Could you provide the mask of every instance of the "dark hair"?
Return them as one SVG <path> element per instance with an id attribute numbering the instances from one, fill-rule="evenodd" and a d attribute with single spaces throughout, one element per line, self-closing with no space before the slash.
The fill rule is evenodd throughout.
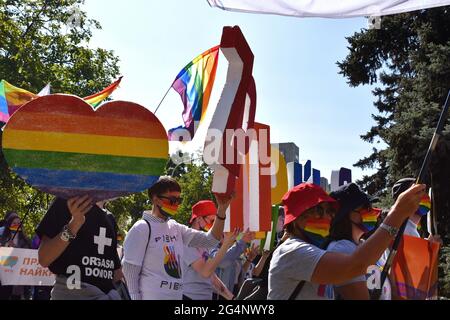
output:
<path id="1" fill-rule="evenodd" d="M 159 178 L 158 182 L 157 182 L 149 189 L 148 190 L 149 199 L 152 200 L 153 196 L 163 194 L 167 192 L 181 192 L 181 188 L 177 181 L 173 178 L 168 176 L 164 176 Z"/>
<path id="2" fill-rule="evenodd" d="M 5 229 L 3 233 L 0 238 L 0 246 L 6 245 L 13 237 L 14 233 L 10 231 L 10 227 L 15 219 L 20 219 L 20 217 L 14 212 L 10 213 L 7 218 L 4 225 Z M 16 238 L 17 237 L 19 241 L 18 244 L 18 248 L 31 248 L 31 243 L 27 236 L 23 233 L 23 229 L 21 227 L 21 229 L 17 234 Z"/>
<path id="3" fill-rule="evenodd" d="M 285 226 L 286 232 L 290 234 L 291 235 L 295 235 L 296 233 L 297 228 L 295 226 L 295 222 L 298 220 L 294 220 L 294 221 Z"/>
<path id="4" fill-rule="evenodd" d="M 328 236 L 323 245 L 323 249 L 326 249 L 331 242 L 335 241 L 344 240 L 348 240 L 352 242 L 353 242 L 352 223 L 350 219 L 350 213 L 348 213 L 348 214 L 344 216 L 336 222 L 331 224 L 330 232 L 329 236 Z"/>
<path id="5" fill-rule="evenodd" d="M 12 211 L 7 211 L 4 217 L 0 222 L 0 227 L 2 227 L 6 225 L 7 221 L 8 219 L 9 221 L 10 216 L 15 215 L 13 216 L 17 216 L 16 212 Z"/>

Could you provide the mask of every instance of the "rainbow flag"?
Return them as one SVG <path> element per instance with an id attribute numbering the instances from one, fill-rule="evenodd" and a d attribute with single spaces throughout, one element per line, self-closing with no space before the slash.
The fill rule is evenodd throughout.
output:
<path id="1" fill-rule="evenodd" d="M 0 123 L 7 123 L 12 115 L 24 104 L 40 96 L 49 95 L 50 93 L 50 83 L 38 94 L 35 94 L 23 89 L 13 86 L 3 79 L 0 83 Z M 95 109 L 97 109 L 103 101 L 109 97 L 118 87 L 122 79 L 122 76 L 116 81 L 102 91 L 90 96 L 82 98 Z"/>
<path id="2" fill-rule="evenodd" d="M 428 214 L 428 213 L 431 209 L 431 199 L 429 195 L 425 195 L 421 200 L 419 206 L 419 208 L 417 212 L 420 216 L 424 216 Z"/>
<path id="3" fill-rule="evenodd" d="M 180 94 L 184 107 L 182 116 L 185 125 L 169 130 L 169 140 L 177 140 L 172 138 L 175 131 L 181 129 L 188 130 L 192 140 L 198 127 L 205 117 L 216 75 L 220 46 L 216 46 L 206 51 L 197 57 L 186 66 L 178 75 L 172 85 L 172 88 Z"/>
<path id="4" fill-rule="evenodd" d="M 120 84 L 123 77 L 120 77 L 117 81 L 113 83 L 103 90 L 102 91 L 90 96 L 83 98 L 83 99 L 95 109 L 97 109 L 104 100 L 106 99 L 117 89 Z"/>
<path id="5" fill-rule="evenodd" d="M 12 115 L 24 104 L 38 97 L 37 95 L 32 93 L 28 91 L 14 86 L 3 79 L 0 83 L 0 123 L 7 123 Z"/>
<path id="6" fill-rule="evenodd" d="M 362 223 L 366 228 L 367 232 L 371 231 L 376 228 L 376 225 L 379 217 L 382 211 L 381 209 L 375 208 L 370 208 L 372 209 L 367 209 L 360 212 L 362 221 Z"/>

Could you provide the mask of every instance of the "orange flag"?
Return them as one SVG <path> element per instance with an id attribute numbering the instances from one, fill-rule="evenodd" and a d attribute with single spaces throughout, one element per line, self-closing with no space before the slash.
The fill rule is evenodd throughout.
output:
<path id="1" fill-rule="evenodd" d="M 420 300 L 433 299 L 437 298 L 438 284 L 438 256 L 440 247 L 439 243 L 429 241 L 425 239 L 404 235 L 393 263 L 391 276 L 393 288 L 393 298 L 396 300 Z"/>

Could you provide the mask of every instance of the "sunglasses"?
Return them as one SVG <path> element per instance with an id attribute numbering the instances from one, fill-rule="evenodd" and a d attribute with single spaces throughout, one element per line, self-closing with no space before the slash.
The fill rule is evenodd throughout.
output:
<path id="1" fill-rule="evenodd" d="M 334 208 L 330 207 L 324 208 L 321 206 L 317 206 L 313 209 L 315 209 L 315 212 L 319 214 L 320 216 L 324 216 L 326 214 L 332 216 L 334 216 L 336 214 L 336 210 Z"/>
<path id="2" fill-rule="evenodd" d="M 183 198 L 179 197 L 168 197 L 160 195 L 158 195 L 158 198 L 163 199 L 165 199 L 169 201 L 170 205 L 179 205 L 183 202 Z"/>

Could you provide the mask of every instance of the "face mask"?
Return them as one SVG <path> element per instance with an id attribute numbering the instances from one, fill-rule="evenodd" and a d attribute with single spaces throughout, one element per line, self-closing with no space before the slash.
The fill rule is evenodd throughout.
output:
<path id="1" fill-rule="evenodd" d="M 171 205 L 169 201 L 167 201 L 163 200 L 161 206 L 158 206 L 159 209 L 162 214 L 168 218 L 171 217 L 175 216 L 177 213 L 179 208 L 179 204 Z"/>
<path id="2" fill-rule="evenodd" d="M 377 221 L 379 216 L 381 213 L 381 209 L 375 208 L 371 208 L 369 209 L 364 209 L 359 211 L 362 220 L 361 224 L 359 224 L 353 223 L 357 226 L 365 233 L 368 233 L 372 231 L 376 228 Z"/>
<path id="3" fill-rule="evenodd" d="M 303 231 L 305 235 L 312 244 L 318 247 L 322 245 L 325 239 L 329 235 L 331 224 L 331 218 L 324 218 L 318 219 L 312 218 L 307 220 L 305 227 Z"/>
<path id="4" fill-rule="evenodd" d="M 14 224 L 10 226 L 9 229 L 11 232 L 15 232 L 19 231 L 20 225 L 21 224 Z"/>
<path id="5" fill-rule="evenodd" d="M 209 232 L 212 228 L 213 225 L 214 224 L 210 223 L 206 225 L 202 228 L 201 229 L 205 232 Z"/>
<path id="6" fill-rule="evenodd" d="M 430 195 L 425 195 L 421 200 L 419 205 L 419 209 L 417 210 L 416 214 L 422 217 L 428 214 L 428 213 L 431 209 L 431 200 L 429 196 Z"/>

